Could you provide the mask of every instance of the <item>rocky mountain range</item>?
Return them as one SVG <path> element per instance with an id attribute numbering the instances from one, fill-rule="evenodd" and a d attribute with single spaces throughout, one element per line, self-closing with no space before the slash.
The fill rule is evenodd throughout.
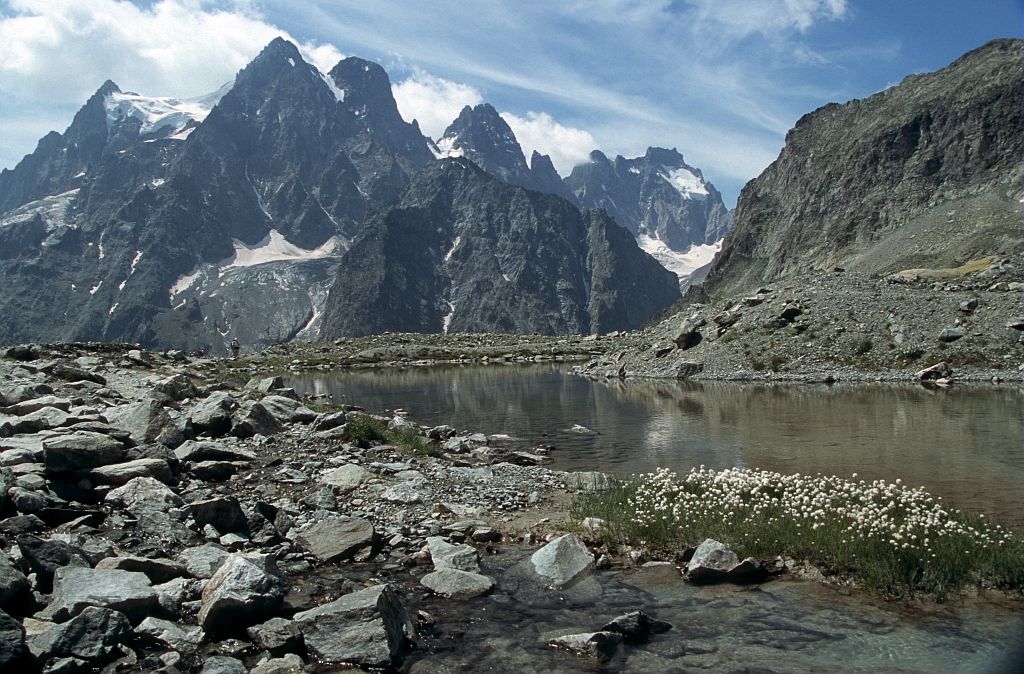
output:
<path id="1" fill-rule="evenodd" d="M 611 211 L 612 203 L 587 197 L 585 173 L 563 181 L 547 157 L 534 152 L 528 165 L 509 125 L 488 104 L 465 109 L 436 143 L 398 113 L 387 74 L 378 64 L 347 57 L 325 75 L 304 60 L 295 45 L 276 38 L 228 84 L 208 96 L 185 100 L 139 96 L 108 81 L 87 101 L 64 133 L 50 132 L 16 168 L 0 172 L 0 305 L 9 318 L 0 328 L 0 342 L 104 340 L 134 342 L 150 347 L 205 348 L 219 353 L 233 336 L 252 347 L 303 338 L 331 338 L 373 329 L 586 332 L 636 327 L 678 298 L 678 279 L 644 254 L 635 237 L 649 236 L 683 251 L 690 242 L 710 242 L 727 224 L 728 211 L 697 169 L 688 168 L 690 196 L 670 185 L 683 160 L 674 151 L 637 167 L 646 186 L 630 192 L 613 185 L 614 193 L 639 203 Z M 395 313 L 360 321 L 385 294 L 397 303 Z M 375 269 L 360 256 L 373 249 Z M 690 211 L 711 214 L 704 224 Z"/>
<path id="2" fill-rule="evenodd" d="M 989 42 L 936 72 L 910 76 L 898 85 L 864 99 L 825 106 L 802 117 L 787 135 L 785 146 L 777 160 L 742 190 L 731 230 L 702 287 L 693 291 L 697 298 L 723 295 L 812 270 L 839 268 L 879 275 L 917 268 L 949 268 L 989 256 L 1018 257 L 1024 249 L 1023 199 L 1024 191 L 1024 40 L 1002 39 Z"/>

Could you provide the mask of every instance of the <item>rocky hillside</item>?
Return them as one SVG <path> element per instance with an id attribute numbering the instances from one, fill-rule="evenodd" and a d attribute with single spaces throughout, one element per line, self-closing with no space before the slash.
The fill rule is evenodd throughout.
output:
<path id="1" fill-rule="evenodd" d="M 362 335 L 385 331 L 430 332 L 513 332 L 552 334 L 604 332 L 638 326 L 679 296 L 674 276 L 637 248 L 630 235 L 601 211 L 579 211 L 564 199 L 516 187 L 490 176 L 467 159 L 448 159 L 422 170 L 396 207 L 372 219 L 353 243 L 330 291 L 321 328 L 321 336 Z"/>
<path id="2" fill-rule="evenodd" d="M 732 227 L 698 297 L 723 296 L 810 270 L 827 270 L 837 266 L 870 274 L 886 274 L 913 268 L 955 267 L 984 256 L 1012 256 L 1024 250 L 1024 205 L 1024 133 L 1024 40 L 994 40 L 935 73 L 909 76 L 901 83 L 866 99 L 828 105 L 802 117 L 789 133 L 779 158 L 742 190 Z"/>

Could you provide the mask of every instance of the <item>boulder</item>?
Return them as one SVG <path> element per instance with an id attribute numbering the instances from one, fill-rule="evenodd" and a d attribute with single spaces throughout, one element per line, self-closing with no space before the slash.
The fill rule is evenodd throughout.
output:
<path id="1" fill-rule="evenodd" d="M 200 671 L 200 674 L 249 674 L 249 671 L 241 660 L 228 656 L 213 656 L 206 658 L 203 662 L 203 667 Z"/>
<path id="2" fill-rule="evenodd" d="M 245 386 L 245 391 L 255 391 L 266 394 L 273 390 L 284 388 L 284 382 L 282 377 L 278 376 L 263 378 L 254 378 L 248 381 Z"/>
<path id="3" fill-rule="evenodd" d="M 568 652 L 576 656 L 599 663 L 605 663 L 613 657 L 623 641 L 623 636 L 617 633 L 600 631 L 596 632 L 566 635 L 552 639 L 548 642 L 550 647 Z"/>
<path id="4" fill-rule="evenodd" d="M 348 464 L 325 471 L 320 478 L 320 482 L 341 493 L 346 493 L 355 489 L 369 477 L 369 473 L 365 469 L 358 465 L 354 464 Z"/>
<path id="5" fill-rule="evenodd" d="M 30 570 L 37 575 L 38 583 L 43 591 L 47 591 L 50 587 L 56 571 L 61 568 L 80 567 L 89 567 L 90 565 L 81 550 L 59 540 L 46 540 L 30 534 L 22 534 L 17 537 L 18 547 Z"/>
<path id="6" fill-rule="evenodd" d="M 79 614 L 90 606 L 110 609 L 141 618 L 159 607 L 158 593 L 152 588 L 150 581 L 143 573 L 118 570 L 93 569 L 85 567 L 63 567 L 56 570 L 54 577 L 54 588 L 51 603 L 43 613 L 57 621 L 62 621 Z"/>
<path id="7" fill-rule="evenodd" d="M 241 447 L 230 446 L 223 442 L 214 441 L 188 440 L 174 450 L 174 455 L 180 462 L 223 461 L 252 461 L 256 460 L 256 455 L 248 449 Z"/>
<path id="8" fill-rule="evenodd" d="M 203 638 L 203 631 L 197 627 L 184 628 L 173 622 L 158 618 L 148 617 L 136 627 L 135 633 L 149 638 L 180 652 L 190 652 L 195 650 Z"/>
<path id="9" fill-rule="evenodd" d="M 0 609 L 0 671 L 13 673 L 36 671 L 31 666 L 31 656 L 26 645 L 24 628 L 20 622 Z"/>
<path id="10" fill-rule="evenodd" d="M 104 377 L 98 374 L 78 367 L 72 366 L 62 363 L 58 363 L 53 365 L 44 367 L 42 370 L 53 378 L 71 382 L 86 381 L 103 386 L 107 385 Z"/>
<path id="11" fill-rule="evenodd" d="M 697 346 L 703 339 L 701 334 L 698 329 L 707 323 L 705 319 L 692 317 L 684 320 L 679 327 L 671 337 L 672 340 L 680 350 L 686 350 Z"/>
<path id="12" fill-rule="evenodd" d="M 685 361 L 677 364 L 675 368 L 675 373 L 674 375 L 676 379 L 687 379 L 703 371 L 703 363 Z"/>
<path id="13" fill-rule="evenodd" d="M 15 435 L 36 433 L 40 431 L 59 428 L 67 425 L 71 417 L 67 412 L 51 407 L 45 407 L 6 421 L 4 425 L 10 429 L 11 434 Z"/>
<path id="14" fill-rule="evenodd" d="M 345 412 L 333 412 L 331 413 L 321 413 L 312 423 L 310 429 L 314 432 L 328 431 L 339 427 L 347 423 L 348 418 Z"/>
<path id="15" fill-rule="evenodd" d="M 42 442 L 45 466 L 48 472 L 57 473 L 98 467 L 122 461 L 126 454 L 125 446 L 119 441 L 105 434 L 87 431 L 76 431 L 46 438 Z"/>
<path id="16" fill-rule="evenodd" d="M 163 583 L 177 577 L 185 575 L 186 571 L 182 564 L 166 558 L 150 558 L 134 556 L 105 557 L 96 564 L 95 569 L 113 569 L 138 572 L 145 574 L 152 583 Z"/>
<path id="17" fill-rule="evenodd" d="M 207 632 L 236 632 L 256 623 L 261 622 L 280 608 L 284 598 L 286 583 L 278 574 L 271 558 L 264 556 L 249 557 L 237 554 L 229 556 L 213 575 L 203 590 L 202 603 L 198 616 L 199 625 Z"/>
<path id="18" fill-rule="evenodd" d="M 31 639 L 31 650 L 41 660 L 70 657 L 77 658 L 93 665 L 101 664 L 122 654 L 118 646 L 127 642 L 133 637 L 133 631 L 127 616 L 122 612 L 108 608 L 88 606 L 68 621 L 54 626 Z"/>
<path id="19" fill-rule="evenodd" d="M 17 614 L 29 606 L 31 599 L 31 586 L 26 576 L 10 562 L 6 554 L 0 553 L 0 609 Z"/>
<path id="20" fill-rule="evenodd" d="M 639 643 L 647 641 L 651 635 L 669 630 L 672 626 L 668 623 L 656 620 L 643 611 L 634 611 L 617 617 L 602 627 L 601 631 L 621 634 L 626 642 Z"/>
<path id="21" fill-rule="evenodd" d="M 474 547 L 464 544 L 454 545 L 440 537 L 427 537 L 427 547 L 436 570 L 444 570 L 448 569 L 469 572 L 479 572 L 479 554 Z"/>
<path id="22" fill-rule="evenodd" d="M 297 401 L 283 396 L 273 395 L 266 395 L 259 401 L 262 405 L 280 424 L 303 423 L 309 423 L 316 419 L 317 414 Z"/>
<path id="23" fill-rule="evenodd" d="M 170 466 L 165 460 L 156 458 L 144 458 L 136 460 L 94 468 L 85 472 L 84 476 L 95 484 L 112 485 L 123 485 L 135 479 L 142 478 L 154 479 L 164 483 L 171 484 L 174 480 Z"/>
<path id="24" fill-rule="evenodd" d="M 302 674 L 306 671 L 302 659 L 297 655 L 290 653 L 281 657 L 269 659 L 250 670 L 250 674 Z"/>
<path id="25" fill-rule="evenodd" d="M 247 402 L 234 412 L 232 425 L 230 433 L 238 437 L 247 438 L 256 435 L 272 435 L 282 432 L 284 429 L 280 422 L 275 418 L 261 402 Z"/>
<path id="26" fill-rule="evenodd" d="M 186 470 L 197 479 L 209 482 L 222 482 L 227 480 L 238 471 L 238 467 L 234 462 L 226 461 L 202 461 L 195 463 L 190 463 Z"/>
<path id="27" fill-rule="evenodd" d="M 736 553 L 723 544 L 712 539 L 705 539 L 697 548 L 687 566 L 687 577 L 691 582 L 699 584 L 718 582 L 727 580 L 729 571 L 738 565 L 740 561 Z"/>
<path id="28" fill-rule="evenodd" d="M 189 412 L 189 419 L 196 433 L 204 434 L 217 437 L 227 434 L 231 428 L 231 414 L 238 404 L 230 394 L 223 392 L 216 392 L 195 404 Z"/>
<path id="29" fill-rule="evenodd" d="M 294 621 L 278 617 L 265 622 L 248 628 L 247 635 L 252 642 L 259 648 L 266 650 L 274 655 L 280 655 L 286 652 L 297 650 L 302 642 L 302 637 L 298 627 Z"/>
<path id="30" fill-rule="evenodd" d="M 591 569 L 594 563 L 594 557 L 581 539 L 574 534 L 567 534 L 553 540 L 532 555 L 530 561 L 534 571 L 548 582 L 555 586 L 562 586 L 567 584 Z"/>
<path id="31" fill-rule="evenodd" d="M 971 298 L 964 301 L 959 302 L 959 310 L 965 313 L 972 313 L 978 308 L 979 304 L 978 300 L 975 298 Z"/>
<path id="32" fill-rule="evenodd" d="M 937 338 L 940 342 L 949 343 L 956 341 L 964 337 L 966 333 L 963 328 L 955 327 L 947 327 L 940 332 Z"/>
<path id="33" fill-rule="evenodd" d="M 299 544 L 323 562 L 330 563 L 340 561 L 354 556 L 360 551 L 373 545 L 376 538 L 372 522 L 360 518 L 344 519 L 333 517 L 316 523 L 300 532 L 295 539 Z"/>
<path id="34" fill-rule="evenodd" d="M 120 506 L 135 514 L 146 512 L 166 512 L 183 504 L 182 500 L 164 484 L 152 477 L 135 477 L 123 485 L 108 492 L 104 500 L 108 503 Z"/>
<path id="35" fill-rule="evenodd" d="M 295 615 L 294 619 L 302 634 L 309 653 L 322 665 L 348 663 L 366 667 L 387 667 L 400 665 L 404 656 L 406 636 L 412 636 L 411 621 L 390 585 L 382 584 L 345 595 L 332 602 Z"/>
<path id="36" fill-rule="evenodd" d="M 933 381 L 939 379 L 947 379 L 952 377 L 953 371 L 947 362 L 940 362 L 916 373 L 915 378 L 919 381 Z"/>
<path id="37" fill-rule="evenodd" d="M 422 503 L 433 498 L 433 491 L 429 482 L 425 477 L 419 476 L 401 482 L 387 488 L 381 493 L 380 498 L 386 501 L 405 504 Z"/>
<path id="38" fill-rule="evenodd" d="M 187 398 L 193 398 L 198 395 L 198 391 L 187 376 L 179 373 L 163 379 L 159 380 L 152 385 L 153 390 L 164 395 L 171 400 L 176 401 L 181 401 Z"/>
<path id="39" fill-rule="evenodd" d="M 421 584 L 438 594 L 446 597 L 463 600 L 487 594 L 493 590 L 495 583 L 493 579 L 482 574 L 450 568 L 444 568 L 427 574 L 420 579 Z"/>
<path id="40" fill-rule="evenodd" d="M 231 554 L 226 550 L 211 543 L 199 546 L 184 549 L 177 556 L 177 561 L 184 565 L 186 572 L 194 578 L 203 579 L 210 579 Z"/>
<path id="41" fill-rule="evenodd" d="M 146 399 L 109 409 L 104 414 L 113 426 L 128 431 L 135 442 L 139 444 L 157 442 L 170 446 L 177 446 L 183 439 L 181 432 L 175 425 L 169 413 L 161 405 L 159 401 L 152 399 Z"/>
<path id="42" fill-rule="evenodd" d="M 220 534 L 233 533 L 248 533 L 248 520 L 236 496 L 227 496 L 198 501 L 188 504 L 186 510 L 199 526 L 212 525 Z"/>

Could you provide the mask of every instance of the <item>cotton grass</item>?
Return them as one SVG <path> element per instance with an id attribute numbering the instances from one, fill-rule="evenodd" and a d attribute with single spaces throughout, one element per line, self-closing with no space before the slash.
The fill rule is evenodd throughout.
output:
<path id="1" fill-rule="evenodd" d="M 780 554 L 811 563 L 832 574 L 855 579 L 858 583 L 893 596 L 924 592 L 941 597 L 968 584 L 1024 592 L 1024 544 L 1008 530 L 986 519 L 951 508 L 921 488 L 910 488 L 897 481 L 845 479 L 834 476 L 791 474 L 739 469 L 713 470 L 702 467 L 681 476 L 664 469 L 577 499 L 573 506 L 573 518 L 599 517 L 607 522 L 603 534 L 613 542 L 631 544 L 669 552 L 711 538 L 727 543 L 742 556 L 774 557 Z"/>

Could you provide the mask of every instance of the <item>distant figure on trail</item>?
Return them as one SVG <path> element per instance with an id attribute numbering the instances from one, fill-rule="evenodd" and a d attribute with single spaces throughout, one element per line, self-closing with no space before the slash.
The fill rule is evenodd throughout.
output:
<path id="1" fill-rule="evenodd" d="M 232 358 L 238 358 L 240 351 L 240 344 L 236 336 L 230 343 L 230 347 Z"/>

